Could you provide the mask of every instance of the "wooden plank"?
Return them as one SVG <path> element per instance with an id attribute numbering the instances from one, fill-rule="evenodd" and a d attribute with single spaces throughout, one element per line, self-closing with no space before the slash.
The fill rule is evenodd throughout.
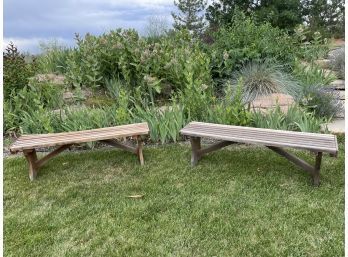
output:
<path id="1" fill-rule="evenodd" d="M 197 123 L 200 126 L 192 128 L 191 123 L 181 130 L 181 134 L 196 137 L 205 137 L 227 141 L 255 144 L 268 145 L 278 147 L 290 147 L 315 151 L 321 151 L 336 154 L 338 150 L 336 142 L 336 137 L 333 135 L 321 135 L 318 137 L 316 133 L 298 132 L 294 132 L 264 129 L 244 127 L 204 123 L 198 123 L 194 122 L 195 127 Z M 311 138 L 302 138 L 303 136 L 307 136 Z M 299 133 L 302 137 L 298 138 Z"/>
<path id="2" fill-rule="evenodd" d="M 287 135 L 289 134 L 278 135 L 280 134 L 269 132 L 270 131 L 262 132 L 258 132 L 258 133 L 246 131 L 241 129 L 237 130 L 233 129 L 229 130 L 230 129 L 214 128 L 200 128 L 202 127 L 188 130 L 182 130 L 182 134 L 186 135 L 187 134 L 200 132 L 201 133 L 207 133 L 224 135 L 229 135 L 245 137 L 263 138 L 268 139 L 266 138 L 271 138 L 279 140 L 301 140 L 301 142 L 314 142 L 334 145 L 335 137 L 336 136 L 331 135 L 327 135 L 330 137 L 321 138 L 313 137 L 307 136 L 309 137 L 304 137 L 302 136 L 300 137 L 295 134 Z"/>
<path id="3" fill-rule="evenodd" d="M 288 136 L 279 138 L 271 134 L 259 135 L 249 134 L 248 132 L 240 133 L 242 132 L 237 133 L 228 131 L 212 130 L 214 129 L 208 130 L 210 131 L 199 129 L 197 129 L 193 131 L 184 134 L 195 134 L 200 133 L 203 135 L 207 134 L 216 135 L 226 136 L 237 137 L 251 138 L 259 140 L 269 140 L 283 142 L 281 141 L 296 143 L 300 143 L 303 145 L 308 144 L 312 145 L 315 144 L 321 146 L 328 147 L 332 147 L 336 148 L 336 146 L 334 138 L 330 139 L 313 139 L 309 138 L 305 139 L 301 139 L 294 136 Z"/>
<path id="4" fill-rule="evenodd" d="M 198 151 L 199 155 L 202 156 L 206 154 L 220 149 L 229 145 L 234 144 L 234 142 L 228 141 L 221 141 L 223 142 L 219 142 L 211 145 L 205 148 Z"/>
<path id="5" fill-rule="evenodd" d="M 303 160 L 299 158 L 294 155 L 287 152 L 280 148 L 271 146 L 266 146 L 270 149 L 284 157 L 295 164 L 303 169 L 312 175 L 314 174 L 314 170 L 313 166 L 312 166 Z"/>
<path id="6" fill-rule="evenodd" d="M 199 158 L 200 160 L 200 156 L 199 152 L 201 148 L 201 146 L 200 137 L 191 137 L 190 139 L 192 151 L 191 156 L 191 165 L 193 166 L 197 165 Z"/>
<path id="7" fill-rule="evenodd" d="M 52 135 L 48 137 L 47 136 L 41 137 L 30 138 L 26 137 L 24 138 L 22 137 L 18 138 L 17 142 L 22 142 L 24 143 L 34 141 L 38 141 L 57 140 L 66 138 L 70 138 L 91 137 L 97 137 L 101 135 L 113 134 L 114 135 L 121 134 L 119 135 L 128 134 L 131 132 L 134 133 L 146 133 L 149 131 L 145 129 L 136 129 L 130 128 L 128 129 L 124 129 L 120 130 L 120 129 L 115 130 L 101 131 L 96 131 L 88 133 L 86 132 L 82 133 L 78 133 L 72 132 L 69 134 L 64 133 L 64 136 L 60 133 L 52 133 Z"/>
<path id="8" fill-rule="evenodd" d="M 141 136 L 138 136 L 137 139 L 137 143 L 138 147 L 137 145 L 136 153 L 137 153 L 140 164 L 142 167 L 144 164 L 143 149 L 143 144 Z"/>
<path id="9" fill-rule="evenodd" d="M 108 140 L 104 140 L 100 141 L 106 143 L 110 145 L 121 149 L 132 153 L 137 154 L 137 149 L 134 147 L 129 146 L 124 144 L 122 144 L 113 139 L 109 139 Z"/>
<path id="10" fill-rule="evenodd" d="M 200 122 L 192 121 L 194 122 L 190 122 L 183 130 L 192 126 L 199 125 L 207 127 L 220 127 L 241 129 L 249 131 L 270 131 L 275 133 L 284 134 L 294 134 L 294 133 L 302 135 L 311 136 L 316 136 L 320 137 L 333 136 L 333 135 L 324 134 L 320 134 L 307 132 L 299 132 L 291 131 L 279 130 L 260 128 L 248 127 L 220 124 L 208 123 Z"/>
<path id="11" fill-rule="evenodd" d="M 46 136 L 42 138 L 36 137 L 35 139 L 26 137 L 25 140 L 18 139 L 10 148 L 11 152 L 40 147 L 58 146 L 68 144 L 75 144 L 88 142 L 105 140 L 115 138 L 135 136 L 142 135 L 148 135 L 149 131 L 147 125 L 145 126 L 141 130 L 137 129 L 132 129 L 130 125 L 129 127 L 115 130 L 99 131 L 91 133 L 82 133 L 78 134 L 75 132 L 68 132 L 60 133 L 52 134 L 52 136 Z"/>
<path id="12" fill-rule="evenodd" d="M 36 166 L 39 168 L 43 166 L 47 161 L 57 155 L 71 146 L 72 145 L 64 145 L 57 148 L 57 149 L 48 154 L 44 157 L 40 159 L 40 160 L 36 162 Z"/>
<path id="13" fill-rule="evenodd" d="M 316 162 L 315 164 L 313 176 L 312 175 L 313 181 L 313 185 L 318 186 L 320 185 L 320 169 L 322 158 L 322 153 L 320 152 L 318 152 L 316 156 Z"/>
<path id="14" fill-rule="evenodd" d="M 32 149 L 24 151 L 24 154 L 28 162 L 29 168 L 29 178 L 32 182 L 37 176 L 37 172 L 38 168 L 36 164 L 37 160 L 37 157 L 35 149 Z"/>
<path id="15" fill-rule="evenodd" d="M 205 132 L 215 131 L 218 133 L 224 133 L 243 134 L 259 136 L 267 136 L 272 135 L 273 137 L 280 138 L 288 138 L 288 137 L 301 139 L 304 140 L 310 139 L 313 140 L 325 140 L 330 141 L 334 140 L 335 136 L 333 135 L 327 135 L 327 134 L 318 136 L 314 133 L 308 135 L 296 134 L 301 132 L 292 132 L 291 134 L 285 133 L 277 133 L 277 130 L 254 131 L 250 131 L 249 129 L 244 129 L 244 127 L 239 127 L 237 130 L 235 127 L 231 128 L 221 127 L 223 128 L 217 127 L 208 127 L 198 126 L 200 127 L 190 128 L 185 127 L 181 131 L 182 134 L 188 134 L 192 132 L 200 131 Z"/>
<path id="16" fill-rule="evenodd" d="M 327 152 L 335 154 L 337 153 L 337 149 L 330 147 L 318 147 L 314 145 L 304 145 L 304 146 L 297 144 L 293 144 L 285 142 L 274 142 L 271 140 L 256 140 L 252 138 L 245 138 L 226 136 L 215 135 L 211 134 L 195 133 L 190 133 L 190 136 L 197 137 L 204 137 L 226 141 L 230 141 L 249 144 L 253 144 L 266 145 L 278 147 L 289 147 L 308 150 Z"/>
<path id="17" fill-rule="evenodd" d="M 92 137 L 96 137 L 100 135 L 111 134 L 119 134 L 121 135 L 128 132 L 139 133 L 146 133 L 150 130 L 145 129 L 133 128 L 130 128 L 126 129 L 116 129 L 104 131 L 95 131 L 79 133 L 71 132 L 69 134 L 63 133 L 65 134 L 59 133 L 53 133 L 49 136 L 45 136 L 39 137 L 38 136 L 32 137 L 27 137 L 21 136 L 21 137 L 17 139 L 22 142 L 35 141 L 50 140 L 63 138 L 67 138 Z"/>
<path id="18" fill-rule="evenodd" d="M 38 134 L 22 135 L 21 137 L 25 138 L 40 137 L 50 136 L 59 134 L 60 135 L 68 135 L 76 133 L 78 134 L 81 133 L 100 132 L 104 132 L 110 130 L 121 129 L 119 130 L 126 129 L 136 128 L 148 130 L 148 125 L 145 121 L 144 123 L 139 123 L 124 125 L 109 127 L 94 129 L 77 131 L 65 132 L 58 133 Z"/>

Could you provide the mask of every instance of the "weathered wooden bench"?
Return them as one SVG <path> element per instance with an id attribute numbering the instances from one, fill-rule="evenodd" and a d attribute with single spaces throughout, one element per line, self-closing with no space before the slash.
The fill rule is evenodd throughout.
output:
<path id="1" fill-rule="evenodd" d="M 322 155 L 324 153 L 328 153 L 332 156 L 337 156 L 338 150 L 337 140 L 336 135 L 287 131 L 256 128 L 235 126 L 196 122 L 191 122 L 181 130 L 181 134 L 190 137 L 192 149 L 191 163 L 194 167 L 203 155 L 234 143 L 254 144 L 263 145 L 286 158 L 306 171 L 312 176 L 313 184 L 317 186 L 320 184 L 320 177 L 319 177 Z M 316 158 L 315 165 L 313 166 L 292 154 L 287 152 L 283 148 L 294 148 L 308 150 L 315 153 Z M 214 144 L 204 149 L 201 148 L 200 137 L 205 137 L 222 141 Z"/>
<path id="2" fill-rule="evenodd" d="M 57 155 L 74 144 L 87 143 L 87 142 L 100 141 L 121 149 L 128 151 L 137 155 L 142 166 L 144 164 L 144 160 L 142 150 L 142 140 L 141 136 L 148 135 L 149 133 L 148 123 L 137 123 L 139 124 L 134 124 L 111 127 L 81 131 L 58 133 L 45 134 L 25 135 L 20 136 L 10 147 L 11 154 L 23 151 L 29 165 L 29 177 L 32 181 L 36 178 L 38 169 L 42 167 L 48 160 Z M 40 159 L 37 158 L 36 149 L 44 147 L 57 147 L 55 150 Z M 136 138 L 138 147 L 134 147 L 120 143 L 115 139 L 120 138 L 125 138 L 128 137 Z"/>

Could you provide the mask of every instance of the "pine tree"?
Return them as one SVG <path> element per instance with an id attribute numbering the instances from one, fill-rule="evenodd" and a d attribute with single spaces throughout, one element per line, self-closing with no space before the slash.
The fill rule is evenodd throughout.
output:
<path id="1" fill-rule="evenodd" d="M 204 15 L 200 14 L 205 10 L 206 3 L 207 4 L 206 0 L 174 0 L 174 4 L 175 4 L 181 13 L 177 14 L 172 11 L 172 16 L 174 19 L 174 25 L 173 25 L 175 29 L 186 29 L 195 35 L 199 35 L 202 31 L 205 25 L 204 20 Z"/>

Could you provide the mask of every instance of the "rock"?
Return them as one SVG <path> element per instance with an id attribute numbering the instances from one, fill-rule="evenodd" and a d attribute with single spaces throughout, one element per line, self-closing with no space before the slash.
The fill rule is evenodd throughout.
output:
<path id="1" fill-rule="evenodd" d="M 335 89 L 345 89 L 345 80 L 336 80 L 331 83 L 330 84 L 331 87 Z"/>
<path id="2" fill-rule="evenodd" d="M 339 96 L 340 100 L 345 100 L 345 90 L 339 90 Z"/>
<path id="3" fill-rule="evenodd" d="M 344 118 L 345 116 L 345 100 L 340 100 L 342 108 L 341 109 L 335 117 L 338 118 Z"/>
<path id="4" fill-rule="evenodd" d="M 262 96 L 257 97 L 252 103 L 251 101 L 251 107 L 255 110 L 260 110 L 265 109 L 263 110 L 275 108 L 278 104 L 283 112 L 287 112 L 288 108 L 294 103 L 294 100 L 292 96 L 286 94 L 278 93 Z"/>
<path id="5" fill-rule="evenodd" d="M 331 50 L 329 51 L 328 56 L 329 59 L 333 59 L 338 55 L 339 55 L 343 52 L 344 54 L 344 45 L 343 47 L 339 47 Z"/>
<path id="6" fill-rule="evenodd" d="M 63 99 L 66 100 L 70 100 L 74 99 L 74 94 L 71 92 L 64 92 L 63 95 Z"/>
<path id="7" fill-rule="evenodd" d="M 316 60 L 315 63 L 321 67 L 321 68 L 326 69 L 330 68 L 330 63 L 332 62 L 328 59 L 319 59 L 321 60 Z"/>
<path id="8" fill-rule="evenodd" d="M 337 120 L 333 120 L 331 123 L 325 124 L 323 124 L 322 129 L 323 130 L 325 131 L 326 126 L 329 131 L 329 132 L 336 134 L 344 134 L 345 132 L 345 120 L 343 119 L 335 119 Z"/>
<path id="9" fill-rule="evenodd" d="M 50 82 L 54 84 L 60 85 L 64 85 L 65 76 L 64 75 L 50 74 L 37 74 L 34 78 L 39 82 Z"/>

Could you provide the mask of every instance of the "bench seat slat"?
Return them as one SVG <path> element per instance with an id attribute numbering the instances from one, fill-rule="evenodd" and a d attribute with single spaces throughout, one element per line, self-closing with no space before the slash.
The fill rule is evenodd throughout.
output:
<path id="1" fill-rule="evenodd" d="M 258 144 L 279 147 L 290 147 L 315 151 L 327 152 L 333 154 L 337 154 L 338 149 L 335 135 L 300 132 L 287 131 L 267 129 L 246 127 L 197 122 L 192 122 L 181 130 L 181 134 L 196 137 L 206 137 L 210 138 L 243 143 Z"/>
<path id="2" fill-rule="evenodd" d="M 284 135 L 281 135 L 277 134 L 276 135 L 272 135 L 272 138 L 278 140 L 284 140 L 297 142 L 301 139 L 301 142 L 310 143 L 314 143 L 322 145 L 326 145 L 331 146 L 333 142 L 331 138 L 325 138 L 327 139 L 319 138 L 308 138 L 310 137 L 303 138 L 295 137 L 291 137 L 290 138 L 288 134 Z M 261 133 L 254 133 L 247 131 L 233 131 L 232 135 L 236 137 L 238 136 L 242 137 L 247 136 L 251 136 L 256 139 L 263 139 L 267 136 L 270 136 L 270 133 L 265 132 Z M 225 128 L 224 129 L 210 128 L 209 129 L 203 128 L 196 128 L 192 131 L 196 132 L 205 133 L 216 133 L 220 135 L 231 135 L 232 132 Z"/>
<path id="3" fill-rule="evenodd" d="M 131 136 L 146 135 L 149 133 L 149 129 L 147 123 L 137 123 L 139 124 L 134 124 L 112 127 L 97 129 L 81 131 L 68 132 L 47 134 L 37 135 L 28 135 L 19 137 L 17 140 L 10 148 L 11 151 L 19 151 L 41 147 L 59 146 L 60 145 L 89 142 L 97 141 L 115 138 L 119 138 Z"/>
<path id="4" fill-rule="evenodd" d="M 102 132 L 86 133 L 80 134 L 62 135 L 58 135 L 61 133 L 57 133 L 57 135 L 49 137 L 43 137 L 41 138 L 39 137 L 27 139 L 23 139 L 21 136 L 20 140 L 21 144 L 26 144 L 34 142 L 46 142 L 51 140 L 54 141 L 64 140 L 68 138 L 70 139 L 73 138 L 79 139 L 80 138 L 96 138 L 101 135 L 103 136 L 108 135 L 114 135 L 115 131 L 109 130 L 111 131 Z M 121 135 L 127 133 L 132 133 L 136 134 L 145 130 L 133 129 L 124 129 L 122 130 L 117 130 L 116 133 L 120 134 Z"/>

